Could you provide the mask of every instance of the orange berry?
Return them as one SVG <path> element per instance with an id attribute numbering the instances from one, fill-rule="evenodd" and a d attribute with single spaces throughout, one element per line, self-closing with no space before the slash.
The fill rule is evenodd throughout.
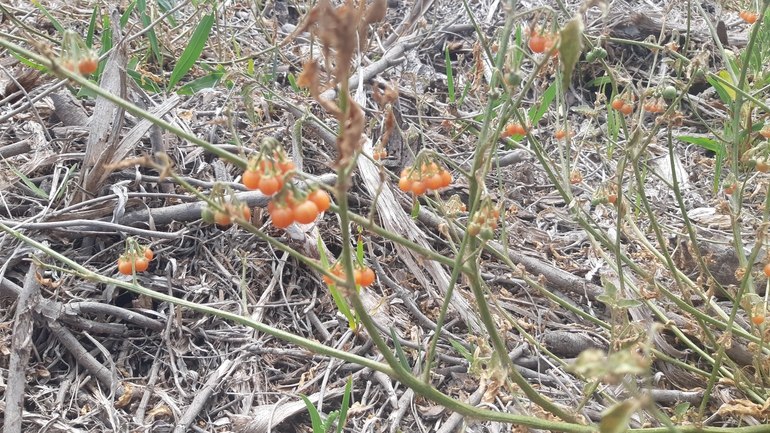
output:
<path id="1" fill-rule="evenodd" d="M 270 214 L 272 219 L 273 224 L 275 227 L 284 229 L 291 225 L 294 221 L 294 213 L 290 207 L 286 206 L 276 206 L 272 213 Z"/>
<path id="2" fill-rule="evenodd" d="M 565 137 L 566 136 L 566 132 L 562 129 L 556 131 L 555 136 L 556 139 L 561 139 Z"/>
<path id="3" fill-rule="evenodd" d="M 136 258 L 134 262 L 134 266 L 137 272 L 143 272 L 147 270 L 149 266 L 149 262 L 143 255 L 142 257 Z"/>
<path id="4" fill-rule="evenodd" d="M 764 272 L 766 276 L 770 277 L 770 263 L 767 263 L 764 268 Z"/>
<path id="5" fill-rule="evenodd" d="M 242 182 L 247 188 L 251 190 L 255 190 L 259 188 L 259 184 L 261 177 L 261 173 L 256 170 L 249 170 L 251 169 L 245 171 L 242 177 Z"/>
<path id="6" fill-rule="evenodd" d="M 83 58 L 79 60 L 78 67 L 78 72 L 83 75 L 89 75 L 95 72 L 98 68 L 98 59 L 94 57 L 86 57 L 88 58 Z"/>
<path id="7" fill-rule="evenodd" d="M 411 191 L 416 195 L 420 195 L 424 194 L 427 190 L 427 187 L 425 183 L 421 181 L 414 181 L 411 186 Z"/>
<path id="8" fill-rule="evenodd" d="M 374 271 L 370 268 L 366 268 L 361 270 L 359 274 L 356 278 L 356 283 L 364 287 L 369 286 L 374 283 L 376 277 Z M 357 269 L 356 272 L 359 272 Z"/>
<path id="9" fill-rule="evenodd" d="M 756 22 L 757 20 L 757 13 L 748 11 L 744 11 L 739 14 L 740 15 L 742 19 L 743 18 L 745 22 L 752 24 Z"/>
<path id="10" fill-rule="evenodd" d="M 215 220 L 216 223 L 221 226 L 227 226 L 231 224 L 231 219 L 229 215 L 220 211 L 216 211 L 214 216 Z"/>
<path id="11" fill-rule="evenodd" d="M 317 205 L 313 201 L 307 200 L 299 204 L 297 204 L 293 211 L 294 218 L 298 223 L 305 224 L 309 224 L 313 222 L 317 217 L 319 213 Z"/>
<path id="12" fill-rule="evenodd" d="M 762 324 L 764 322 L 765 318 L 765 316 L 763 315 L 757 315 L 753 317 L 752 318 L 752 323 L 753 323 L 758 326 Z"/>
<path id="13" fill-rule="evenodd" d="M 533 53 L 543 53 L 546 49 L 546 38 L 537 34 L 538 33 L 533 33 L 530 37 L 529 42 L 529 46 Z"/>
<path id="14" fill-rule="evenodd" d="M 319 212 L 324 212 L 329 209 L 331 200 L 327 192 L 321 189 L 312 192 L 308 195 L 308 199 L 316 204 Z"/>
<path id="15" fill-rule="evenodd" d="M 262 176 L 259 181 L 259 189 L 263 194 L 268 196 L 272 195 L 281 189 L 282 179 L 279 177 L 270 175 L 272 176 Z"/>
<path id="16" fill-rule="evenodd" d="M 429 176 L 425 179 L 425 183 L 426 187 L 430 190 L 436 190 L 442 187 L 443 183 L 443 179 L 440 173 L 436 173 L 435 175 Z"/>
<path id="17" fill-rule="evenodd" d="M 452 176 L 450 172 L 446 170 L 444 170 L 440 172 L 440 173 L 442 180 L 442 187 L 447 187 L 451 184 L 452 180 Z"/>
<path id="18" fill-rule="evenodd" d="M 632 113 L 633 111 L 633 104 L 626 104 L 625 101 L 621 109 L 620 110 L 624 115 L 628 115 Z"/>
<path id="19" fill-rule="evenodd" d="M 132 262 L 127 258 L 123 257 L 120 257 L 117 263 L 119 272 L 122 274 L 127 275 L 131 275 L 133 270 Z"/>
<path id="20" fill-rule="evenodd" d="M 409 193 L 412 189 L 413 181 L 407 177 L 403 176 L 402 176 L 399 181 L 399 189 L 404 192 Z"/>

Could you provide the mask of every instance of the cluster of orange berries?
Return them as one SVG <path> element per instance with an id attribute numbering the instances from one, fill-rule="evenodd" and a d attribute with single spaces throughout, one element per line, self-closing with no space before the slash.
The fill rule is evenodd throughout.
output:
<path id="1" fill-rule="evenodd" d="M 653 113 L 663 113 L 666 109 L 667 105 L 663 97 L 659 97 L 653 98 L 647 100 L 643 106 L 644 110 Z"/>
<path id="2" fill-rule="evenodd" d="M 399 189 L 406 193 L 411 192 L 418 196 L 424 194 L 429 190 L 437 190 L 449 186 L 452 181 L 452 176 L 450 172 L 442 167 L 440 167 L 434 162 L 420 164 L 419 168 L 416 166 L 404 169 L 401 174 L 399 182 Z"/>
<path id="3" fill-rule="evenodd" d="M 135 269 L 136 272 L 143 272 L 148 269 L 150 261 L 153 259 L 154 255 L 153 251 L 148 247 L 139 252 L 136 248 L 127 248 L 127 251 L 119 257 L 117 262 L 118 270 L 121 274 L 127 275 L 131 275 Z"/>
<path id="4" fill-rule="evenodd" d="M 747 11 L 740 11 L 739 16 L 746 22 L 752 24 L 756 22 L 759 15 L 755 12 Z"/>
<path id="5" fill-rule="evenodd" d="M 612 101 L 612 108 L 621 112 L 622 113 L 627 115 L 634 111 L 634 100 L 637 98 L 631 93 L 627 93 L 620 96 L 616 96 Z"/>
<path id="6" fill-rule="evenodd" d="M 62 56 L 60 62 L 61 67 L 70 71 L 78 73 L 85 76 L 92 74 L 98 69 L 98 57 L 93 49 L 87 47 L 79 34 L 69 30 L 65 32 L 62 42 Z"/>
<path id="7" fill-rule="evenodd" d="M 294 222 L 305 224 L 313 223 L 319 214 L 329 209 L 331 201 L 327 192 L 321 189 L 315 189 L 306 194 L 294 190 L 293 187 L 285 188 L 285 183 L 294 176 L 295 165 L 286 155 L 282 148 L 276 144 L 272 142 L 268 144 L 276 148 L 270 157 L 265 156 L 264 152 L 258 157 L 250 161 L 247 168 L 242 177 L 242 183 L 251 190 L 258 190 L 269 196 L 279 193 L 270 199 L 267 208 L 274 226 L 278 228 L 286 228 Z"/>
<path id="8" fill-rule="evenodd" d="M 498 226 L 498 220 L 500 216 L 500 211 L 492 206 L 491 202 L 487 201 L 482 204 L 482 205 L 478 212 L 475 214 L 473 219 L 467 227 L 467 233 L 472 236 L 480 235 L 481 238 L 485 240 L 490 240 L 494 238 L 494 230 L 496 230 Z"/>
<path id="9" fill-rule="evenodd" d="M 259 190 L 265 195 L 270 196 L 283 189 L 284 185 L 284 179 L 293 177 L 294 173 L 295 165 L 286 155 L 282 149 L 274 152 L 270 159 L 261 154 L 258 158 L 250 160 L 247 168 L 242 177 L 242 182 L 248 189 L 255 190 Z"/>
<path id="10" fill-rule="evenodd" d="M 291 189 L 274 197 L 268 202 L 267 209 L 271 217 L 273 225 L 278 228 L 287 228 L 294 222 L 302 224 L 309 224 L 316 220 L 319 214 L 329 209 L 331 201 L 327 192 L 321 189 L 317 189 L 309 192 L 305 197 L 298 198 Z"/>
<path id="11" fill-rule="evenodd" d="M 534 53 L 541 53 L 550 51 L 551 49 L 557 41 L 557 36 L 554 34 L 548 34 L 542 35 L 537 32 L 539 31 L 535 31 L 530 35 L 529 44 L 530 49 Z M 554 49 L 551 55 L 555 57 L 558 53 L 558 49 Z"/>
<path id="12" fill-rule="evenodd" d="M 356 265 L 354 272 L 354 280 L 356 284 L 365 287 L 369 286 L 374 283 L 376 277 L 374 272 L 370 267 Z M 337 262 L 330 270 L 332 274 L 341 279 L 345 280 L 345 275 L 343 271 L 341 262 Z M 330 285 L 335 282 L 324 274 L 323 279 L 325 283 Z"/>
<path id="13" fill-rule="evenodd" d="M 387 153 L 386 149 L 383 147 L 378 149 L 376 147 L 373 151 L 372 158 L 376 161 L 383 159 L 387 157 Z"/>
<path id="14" fill-rule="evenodd" d="M 633 94 L 628 94 L 629 93 L 617 97 L 613 100 L 611 104 L 612 108 L 621 112 L 625 115 L 628 115 L 632 113 L 634 108 L 634 100 L 635 98 Z"/>
<path id="15" fill-rule="evenodd" d="M 87 76 L 95 72 L 98 68 L 98 59 L 94 56 L 83 57 L 85 58 L 76 59 L 72 59 L 66 58 L 62 60 L 62 67 L 72 72 L 75 72 L 85 76 Z"/>
<path id="16" fill-rule="evenodd" d="M 599 187 L 596 191 L 592 199 L 592 205 L 605 204 L 610 204 L 614 205 L 617 203 L 618 195 L 618 189 L 617 184 L 614 183 L 610 184 L 604 184 Z"/>
<path id="17" fill-rule="evenodd" d="M 504 132 L 506 133 L 505 136 L 511 136 L 522 135 L 520 136 L 526 135 L 527 128 L 525 128 L 522 124 L 515 122 L 508 124 Z"/>

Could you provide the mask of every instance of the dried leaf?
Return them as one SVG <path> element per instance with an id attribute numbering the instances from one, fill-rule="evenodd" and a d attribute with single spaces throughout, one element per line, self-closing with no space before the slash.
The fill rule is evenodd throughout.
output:
<path id="1" fill-rule="evenodd" d="M 565 88 L 569 85 L 572 72 L 583 51 L 583 34 L 584 26 L 581 14 L 573 17 L 561 31 L 559 50 L 559 54 L 563 69 L 563 84 Z"/>

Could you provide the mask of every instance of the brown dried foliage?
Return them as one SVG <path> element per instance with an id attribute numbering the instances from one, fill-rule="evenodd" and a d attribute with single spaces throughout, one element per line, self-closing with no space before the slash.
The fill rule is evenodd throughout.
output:
<path id="1" fill-rule="evenodd" d="M 340 7 L 334 8 L 329 0 L 320 0 L 308 15 L 302 26 L 298 27 L 294 35 L 309 30 L 313 36 L 319 38 L 323 46 L 324 59 L 328 69 L 333 52 L 335 61 L 331 82 L 326 84 L 330 87 L 340 84 L 340 103 L 321 99 L 322 87 L 319 71 L 318 61 L 314 59 L 305 63 L 297 81 L 298 85 L 309 88 L 312 97 L 330 113 L 334 116 L 342 127 L 342 131 L 337 139 L 338 155 L 336 166 L 345 165 L 360 148 L 362 141 L 361 136 L 365 127 L 365 120 L 362 109 L 350 98 L 347 80 L 349 76 L 353 57 L 357 49 L 365 47 L 367 26 L 384 18 L 387 5 L 385 0 L 375 0 L 367 9 L 365 1 L 361 1 L 356 5 L 352 0 L 348 0 Z M 361 41 L 360 48 L 356 41 Z"/>
<path id="2" fill-rule="evenodd" d="M 398 99 L 398 92 L 395 86 L 386 86 L 381 92 L 378 86 L 374 86 L 373 91 L 373 99 L 382 107 L 384 107 L 384 131 L 378 148 L 382 148 L 386 145 L 393 130 L 394 130 L 396 121 L 393 112 L 392 104 Z"/>

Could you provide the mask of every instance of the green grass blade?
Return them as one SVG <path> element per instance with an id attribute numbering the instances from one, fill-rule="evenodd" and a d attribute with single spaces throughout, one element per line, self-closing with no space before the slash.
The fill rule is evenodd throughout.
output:
<path id="1" fill-rule="evenodd" d="M 445 49 L 445 59 L 447 80 L 448 92 L 448 98 L 450 103 L 455 103 L 455 96 L 452 67 L 448 45 Z"/>
<path id="2" fill-rule="evenodd" d="M 189 44 L 185 49 L 178 62 L 175 66 L 170 78 L 169 84 L 169 88 L 173 88 L 176 83 L 188 72 L 198 59 L 207 41 L 214 22 L 214 14 L 207 14 L 199 23 L 192 36 Z"/>
<path id="3" fill-rule="evenodd" d="M 162 13 L 164 14 L 175 7 L 176 7 L 176 0 L 158 0 L 158 5 Z M 176 27 L 177 25 L 175 18 L 172 12 L 167 18 L 172 27 Z"/>
<path id="4" fill-rule="evenodd" d="M 8 161 L 4 159 L 4 160 L 8 166 L 13 172 L 16 175 L 22 180 L 24 184 L 28 187 L 37 195 L 47 200 L 48 198 L 48 194 L 35 185 L 33 182 L 22 173 L 12 166 Z"/>
<path id="5" fill-rule="evenodd" d="M 341 433 L 346 420 L 348 410 L 350 402 L 351 391 L 352 381 L 352 376 L 349 376 L 346 386 L 340 411 L 339 420 L 336 431 L 336 433 Z"/>
<path id="6" fill-rule="evenodd" d="M 163 63 L 159 48 L 157 37 L 154 29 L 150 29 L 146 34 L 149 41 L 150 41 L 151 49 L 160 67 Z M 144 28 L 146 28 L 152 23 L 152 19 L 146 12 L 146 0 L 138 0 L 138 10 L 140 13 L 140 19 Z"/>
<path id="7" fill-rule="evenodd" d="M 538 122 L 547 111 L 556 95 L 557 87 L 555 81 L 546 90 L 542 96 L 540 104 L 538 106 L 537 104 L 530 109 L 528 113 L 531 124 L 534 125 Z"/>
<path id="8" fill-rule="evenodd" d="M 399 362 L 405 370 L 410 371 L 411 369 L 405 356 L 403 349 L 397 336 L 394 328 L 390 327 L 391 336 L 393 340 L 396 352 Z"/>
<path id="9" fill-rule="evenodd" d="M 127 7 L 125 12 L 121 15 L 120 22 L 120 24 L 121 28 L 125 28 L 127 24 L 131 14 L 136 7 L 137 5 L 137 0 L 135 0 Z"/>
<path id="10" fill-rule="evenodd" d="M 323 424 L 320 415 L 315 407 L 305 395 L 300 394 L 300 396 L 303 400 L 309 412 L 313 428 L 313 433 L 324 433 L 323 428 Z"/>
<path id="11" fill-rule="evenodd" d="M 450 338 L 449 341 L 452 346 L 470 363 L 474 362 L 473 361 L 473 356 L 466 348 L 456 341 Z"/>
<path id="12" fill-rule="evenodd" d="M 225 73 L 222 71 L 215 71 L 208 75 L 196 79 L 187 83 L 176 92 L 181 95 L 191 95 L 203 89 L 216 87 L 218 85 Z"/>
<path id="13" fill-rule="evenodd" d="M 31 2 L 50 20 L 52 24 L 60 34 L 64 35 L 64 27 L 45 9 L 46 8 L 36 1 Z"/>
<path id="14" fill-rule="evenodd" d="M 98 10 L 98 5 L 95 5 L 91 17 L 89 21 L 89 25 L 85 41 L 86 46 L 91 49 L 93 42 L 93 38 L 95 30 L 95 25 L 99 15 Z"/>

